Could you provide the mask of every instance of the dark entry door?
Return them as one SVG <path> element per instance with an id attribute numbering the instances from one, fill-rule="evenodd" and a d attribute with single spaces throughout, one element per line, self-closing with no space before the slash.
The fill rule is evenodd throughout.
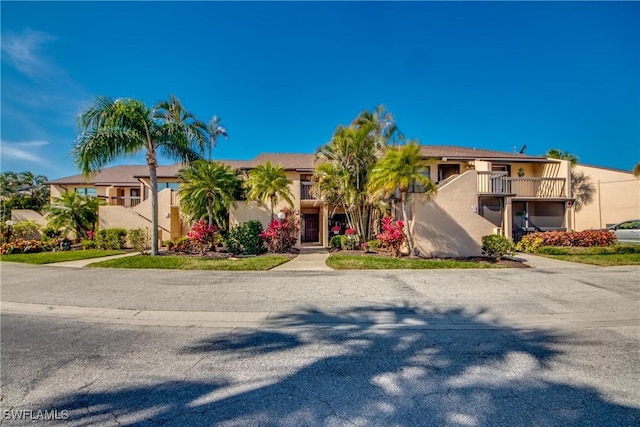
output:
<path id="1" fill-rule="evenodd" d="M 305 230 L 305 242 L 318 242 L 318 225 L 319 223 L 317 214 L 304 214 Z"/>

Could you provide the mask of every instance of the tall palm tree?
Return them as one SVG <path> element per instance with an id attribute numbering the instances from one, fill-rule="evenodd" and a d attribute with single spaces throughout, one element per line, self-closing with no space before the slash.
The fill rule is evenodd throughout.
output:
<path id="1" fill-rule="evenodd" d="M 404 224 L 404 228 L 411 255 L 415 252 L 408 219 L 406 206 L 410 201 L 411 194 L 410 189 L 430 195 L 436 192 L 436 185 L 427 177 L 423 173 L 425 165 L 421 155 L 419 146 L 416 142 L 412 141 L 406 145 L 397 147 L 390 147 L 371 171 L 367 188 L 373 199 L 383 199 L 388 198 L 396 192 L 400 192 L 400 199 Z"/>
<path id="2" fill-rule="evenodd" d="M 215 211 L 225 210 L 236 205 L 234 194 L 240 182 L 239 172 L 219 162 L 213 162 L 202 160 L 196 160 L 187 168 L 180 170 L 178 176 L 182 181 L 180 188 L 180 203 L 182 211 L 194 219 L 200 219 L 206 216 L 210 227 L 216 222 Z"/>
<path id="3" fill-rule="evenodd" d="M 75 233 L 77 238 L 88 238 L 87 232 L 95 230 L 98 219 L 98 214 L 99 206 L 104 203 L 103 199 L 90 197 L 81 196 L 73 192 L 66 192 L 53 199 L 52 204 L 44 208 L 45 214 L 50 223 L 54 228 L 58 229 L 63 228 L 66 232 L 71 231 Z"/>
<path id="4" fill-rule="evenodd" d="M 371 137 L 370 127 L 353 125 L 349 127 L 338 126 L 330 142 L 319 149 L 316 155 L 317 165 L 314 172 L 315 191 L 326 203 L 339 205 L 344 208 L 350 227 L 356 228 L 358 236 L 367 241 L 371 237 L 372 223 L 374 210 L 366 189 L 369 174 L 373 166 L 377 162 L 375 139 Z"/>
<path id="5" fill-rule="evenodd" d="M 373 139 L 374 147 L 380 154 L 383 153 L 387 146 L 392 145 L 404 141 L 404 137 L 398 128 L 393 114 L 387 110 L 383 105 L 379 105 L 372 111 L 365 110 L 360 113 L 356 119 L 352 122 L 352 126 L 367 129 L 368 136 Z"/>
<path id="6" fill-rule="evenodd" d="M 79 116 L 79 125 L 80 135 L 73 151 L 74 160 L 85 176 L 100 169 L 109 163 L 121 157 L 135 154 L 141 151 L 145 152 L 150 175 L 152 218 L 152 255 L 158 255 L 158 223 L 157 156 L 161 154 L 185 163 L 198 159 L 205 151 L 210 141 L 207 130 L 207 126 L 186 110 L 175 96 L 171 95 L 167 101 L 161 101 L 152 108 L 135 99 L 122 99 L 114 101 L 107 97 L 98 97 L 90 107 Z"/>
<path id="7" fill-rule="evenodd" d="M 284 200 L 293 208 L 293 195 L 291 189 L 292 181 L 287 178 L 284 168 L 279 165 L 272 165 L 269 160 L 263 165 L 259 165 L 254 169 L 249 172 L 249 176 L 245 184 L 248 189 L 247 196 L 247 200 L 257 200 L 263 203 L 270 202 L 271 212 L 271 220 L 274 221 L 274 207 L 279 200 Z"/>
<path id="8" fill-rule="evenodd" d="M 222 122 L 220 118 L 214 115 L 209 123 L 208 127 L 210 138 L 211 143 L 208 148 L 209 150 L 208 155 L 208 159 L 211 160 L 211 149 L 216 147 L 217 143 L 217 136 L 223 136 L 228 140 L 228 134 L 225 128 L 221 126 L 220 122 Z"/>

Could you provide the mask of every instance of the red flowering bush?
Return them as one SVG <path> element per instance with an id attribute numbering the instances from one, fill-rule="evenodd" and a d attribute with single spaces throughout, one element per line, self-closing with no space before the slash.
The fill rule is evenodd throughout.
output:
<path id="1" fill-rule="evenodd" d="M 271 221 L 266 230 L 261 233 L 260 236 L 264 241 L 269 252 L 288 252 L 296 245 L 300 228 L 299 227 L 299 220 L 295 214 L 289 209 L 284 209 L 285 217 L 284 221 L 276 220 Z"/>
<path id="2" fill-rule="evenodd" d="M 214 225 L 209 226 L 207 222 L 203 219 L 193 225 L 191 229 L 187 234 L 188 237 L 194 249 L 203 254 L 211 248 L 213 244 L 215 234 L 218 228 Z"/>
<path id="3" fill-rule="evenodd" d="M 345 234 L 349 236 L 357 234 L 356 233 L 356 229 L 354 228 L 348 228 L 345 230 Z"/>
<path id="4" fill-rule="evenodd" d="M 386 217 L 381 220 L 381 226 L 382 232 L 377 237 L 383 247 L 389 248 L 392 252 L 394 256 L 398 257 L 403 243 L 406 241 L 406 236 L 404 232 L 404 221 L 393 221 L 391 217 Z"/>
<path id="5" fill-rule="evenodd" d="M 588 247 L 602 247 L 609 246 L 617 242 L 617 237 L 612 233 L 605 230 L 586 230 L 579 232 L 569 232 L 555 231 L 531 233 L 524 236 L 518 245 L 518 250 L 527 250 L 531 252 L 535 252 L 539 246 L 565 246 Z"/>

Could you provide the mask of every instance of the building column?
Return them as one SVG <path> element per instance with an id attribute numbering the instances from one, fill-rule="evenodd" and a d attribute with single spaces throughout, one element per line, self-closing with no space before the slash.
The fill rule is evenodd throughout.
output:
<path id="1" fill-rule="evenodd" d="M 322 246 L 327 247 L 329 246 L 329 231 L 328 222 L 329 216 L 328 212 L 329 212 L 328 206 L 323 206 L 321 212 L 319 216 L 319 226 L 321 234 L 321 240 Z"/>
<path id="2" fill-rule="evenodd" d="M 511 240 L 513 236 L 512 227 L 513 229 L 513 215 L 512 202 L 511 197 L 505 197 L 503 200 L 504 205 L 503 220 L 503 236 Z"/>

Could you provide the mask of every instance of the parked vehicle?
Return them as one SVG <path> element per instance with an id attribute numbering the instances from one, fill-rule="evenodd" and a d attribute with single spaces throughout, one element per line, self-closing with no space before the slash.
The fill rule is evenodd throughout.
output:
<path id="1" fill-rule="evenodd" d="M 629 220 L 607 227 L 608 230 L 616 235 L 617 239 L 620 243 L 633 243 L 640 244 L 640 220 L 636 219 L 637 220 Z"/>

